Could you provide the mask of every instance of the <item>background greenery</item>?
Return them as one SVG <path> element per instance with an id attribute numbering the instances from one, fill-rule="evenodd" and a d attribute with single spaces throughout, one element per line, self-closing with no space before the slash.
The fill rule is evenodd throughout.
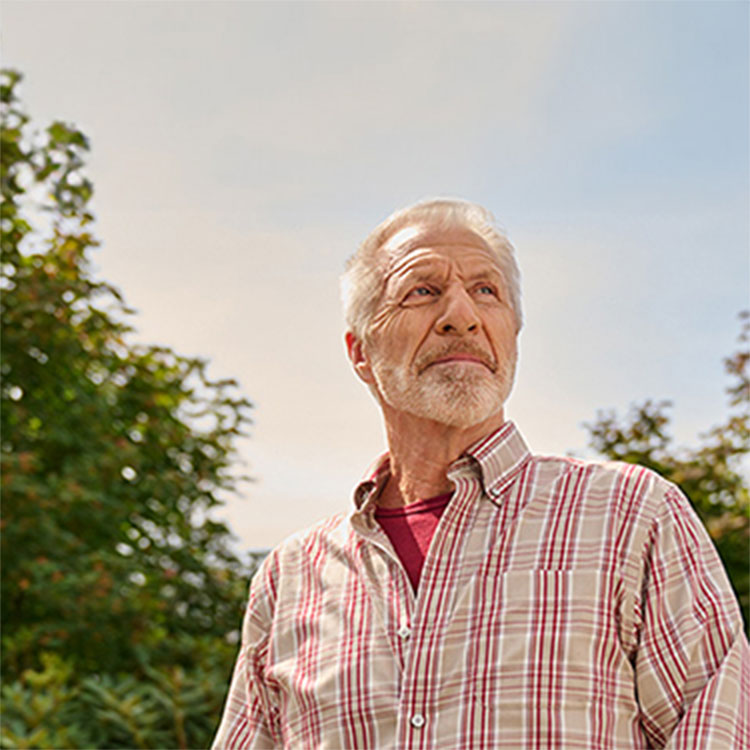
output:
<path id="1" fill-rule="evenodd" d="M 182 357 L 168 349 L 135 345 L 129 339 L 128 311 L 118 290 L 91 277 L 88 255 L 95 246 L 88 203 L 93 189 L 82 169 L 89 142 L 75 127 L 55 122 L 42 133 L 33 132 L 15 96 L 19 75 L 5 71 L 1 80 L 2 132 L 2 451 L 3 473 L 2 593 L 3 747 L 88 748 L 122 747 L 182 748 L 207 746 L 220 712 L 252 565 L 243 565 L 230 550 L 228 528 L 210 519 L 210 512 L 241 478 L 233 474 L 234 440 L 249 422 L 249 405 L 232 381 L 210 381 L 204 361 Z"/>
<path id="2" fill-rule="evenodd" d="M 88 204 L 94 188 L 82 169 L 89 142 L 77 128 L 57 121 L 40 133 L 32 128 L 16 97 L 19 74 L 4 70 L 0 84 L 2 128 L 2 467 L 3 510 L 2 531 L 2 748 L 201 748 L 209 745 L 219 717 L 233 663 L 247 584 L 260 555 L 243 564 L 231 550 L 229 529 L 211 519 L 209 511 L 237 487 L 235 441 L 249 423 L 249 405 L 233 381 L 211 381 L 203 360 L 183 357 L 166 348 L 138 346 L 130 341 L 129 311 L 117 289 L 92 277 L 88 258 L 96 243 Z M 707 432 L 698 448 L 674 448 L 669 437 L 669 404 L 648 401 L 623 418 L 603 412 L 588 427 L 592 447 L 604 457 L 646 464 L 680 485 L 691 498 L 719 548 L 747 617 L 750 604 L 747 558 L 750 535 L 750 500 L 741 465 L 749 450 L 748 318 L 744 315 L 738 351 L 724 362 L 730 379 L 728 420 Z"/>

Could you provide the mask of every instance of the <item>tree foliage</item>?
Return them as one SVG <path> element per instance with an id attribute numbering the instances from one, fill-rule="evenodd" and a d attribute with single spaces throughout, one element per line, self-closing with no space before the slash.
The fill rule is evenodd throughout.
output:
<path id="1" fill-rule="evenodd" d="M 656 402 L 649 400 L 633 407 L 627 417 L 621 418 L 614 412 L 600 412 L 593 423 L 585 425 L 589 433 L 591 446 L 600 454 L 610 459 L 636 463 L 651 468 L 678 485 L 692 502 L 717 547 L 738 597 L 747 629 L 750 624 L 750 488 L 748 482 L 748 458 L 750 454 L 750 311 L 740 314 L 741 328 L 737 351 L 723 362 L 730 381 L 727 389 L 729 410 L 726 420 L 701 436 L 701 444 L 696 447 L 675 447 L 669 432 L 669 401 Z"/>
<path id="2" fill-rule="evenodd" d="M 128 309 L 116 287 L 93 278 L 88 257 L 97 242 L 91 231 L 93 216 L 88 205 L 94 189 L 83 169 L 89 142 L 78 129 L 57 121 L 42 133 L 34 132 L 16 97 L 20 74 L 4 70 L 0 81 L 2 185 L 2 410 L 2 661 L 4 688 L 3 744 L 9 747 L 195 747 L 207 744 L 225 691 L 250 570 L 231 552 L 229 530 L 211 515 L 240 479 L 233 471 L 234 444 L 249 421 L 249 404 L 232 381 L 210 380 L 204 360 L 181 356 L 166 348 L 132 343 Z M 79 723 L 67 715 L 78 711 Z"/>

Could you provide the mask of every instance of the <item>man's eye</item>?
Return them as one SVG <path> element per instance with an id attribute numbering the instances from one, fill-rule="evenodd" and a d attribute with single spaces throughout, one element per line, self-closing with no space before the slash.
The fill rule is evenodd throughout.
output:
<path id="1" fill-rule="evenodd" d="M 484 284 L 479 286 L 475 289 L 479 294 L 486 295 L 495 295 L 496 293 L 494 287 Z"/>
<path id="2" fill-rule="evenodd" d="M 408 297 L 425 297 L 432 296 L 436 294 L 435 290 L 428 286 L 419 286 L 411 290 L 407 296 Z"/>

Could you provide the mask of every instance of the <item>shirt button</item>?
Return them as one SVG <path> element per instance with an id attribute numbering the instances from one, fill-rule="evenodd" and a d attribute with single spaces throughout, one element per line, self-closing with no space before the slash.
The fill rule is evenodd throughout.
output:
<path id="1" fill-rule="evenodd" d="M 411 634 L 411 630 L 408 626 L 404 624 L 399 629 L 397 632 L 400 638 L 405 639 L 409 638 Z"/>
<path id="2" fill-rule="evenodd" d="M 410 718 L 410 722 L 413 727 L 418 729 L 423 727 L 426 722 L 425 717 L 421 714 L 417 713 Z"/>

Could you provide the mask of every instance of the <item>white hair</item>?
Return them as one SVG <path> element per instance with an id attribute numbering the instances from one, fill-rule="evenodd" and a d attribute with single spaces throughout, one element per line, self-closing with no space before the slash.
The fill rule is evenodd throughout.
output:
<path id="1" fill-rule="evenodd" d="M 522 324 L 520 274 L 513 246 L 490 212 L 481 206 L 461 199 L 440 198 L 424 200 L 395 212 L 379 225 L 367 236 L 347 263 L 345 272 L 341 278 L 341 285 L 345 319 L 347 327 L 358 339 L 364 340 L 366 332 L 382 295 L 389 256 L 379 250 L 399 230 L 411 224 L 424 224 L 437 229 L 465 228 L 482 238 L 495 255 L 506 285 L 519 331 Z"/>

